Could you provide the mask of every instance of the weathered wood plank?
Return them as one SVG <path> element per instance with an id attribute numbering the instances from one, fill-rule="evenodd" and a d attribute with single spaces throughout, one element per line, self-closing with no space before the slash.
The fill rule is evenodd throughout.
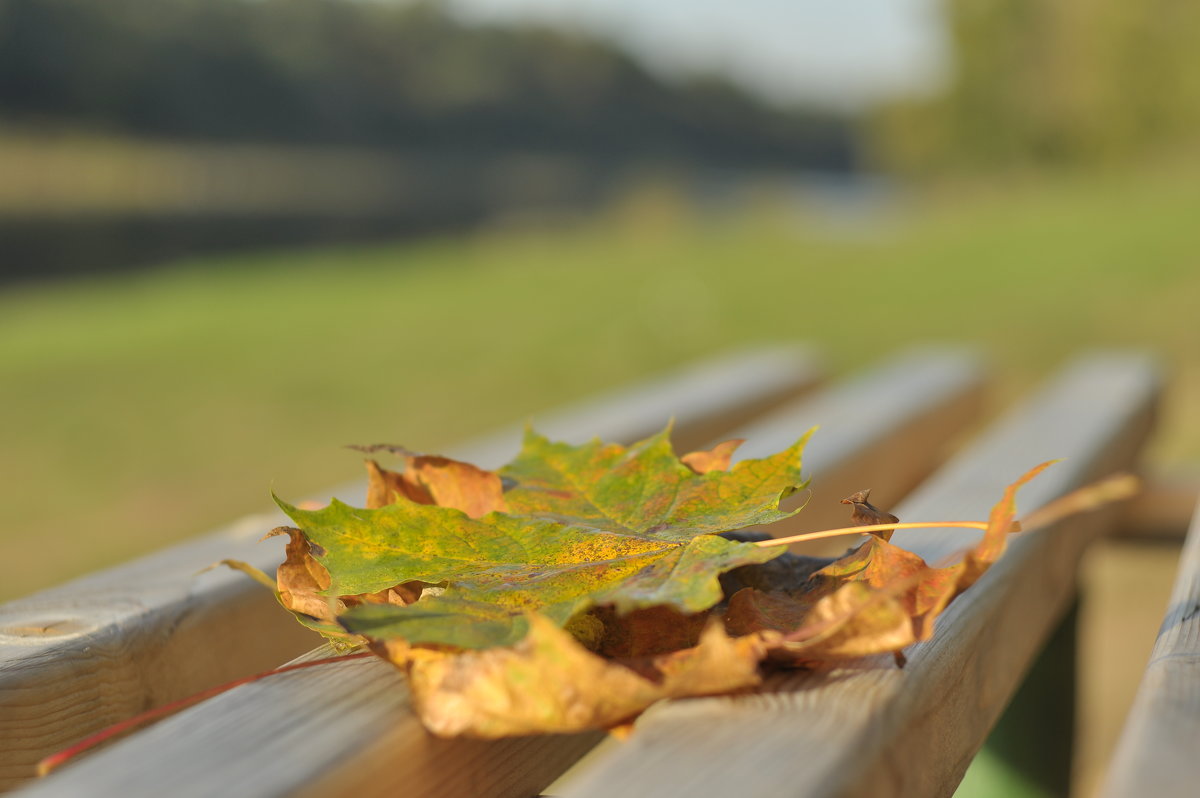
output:
<path id="1" fill-rule="evenodd" d="M 1112 762 L 1112 767 L 1102 794 L 1106 798 L 1131 798 L 1150 795 L 1162 798 L 1193 796 L 1200 788 L 1200 508 L 1198 504 L 1181 556 L 1178 573 L 1166 616 Z"/>
<path id="2" fill-rule="evenodd" d="M 826 672 L 782 674 L 756 695 L 674 702 L 651 709 L 630 742 L 580 775 L 566 795 L 749 796 L 937 796 L 951 794 L 1036 652 L 1073 595 L 1075 563 L 1088 540 L 1111 526 L 1116 513 L 1111 510 L 1012 539 L 1009 553 L 943 615 L 935 638 L 910 650 L 908 667 L 900 671 L 884 658 Z M 1152 422 L 1159 383 L 1155 367 L 1138 357 L 1097 357 L 1078 364 L 936 474 L 895 511 L 903 518 L 941 520 L 984 517 L 1006 484 L 1034 463 L 1055 457 L 1069 458 L 1026 487 L 1019 503 L 1028 510 L 1112 470 L 1130 465 Z M 973 535 L 928 528 L 895 539 L 934 562 L 969 545 Z"/>
<path id="3" fill-rule="evenodd" d="M 247 518 L 217 533 L 0 607 L 0 789 L 30 777 L 37 761 L 79 738 L 139 712 L 247 674 L 273 667 L 313 647 L 320 639 L 285 616 L 269 593 L 242 575 L 222 569 L 197 575 L 202 568 L 225 557 L 243 559 L 271 573 L 283 557 L 279 538 L 257 543 L 264 531 L 287 520 L 277 513 Z M 812 387 L 820 372 L 815 357 L 806 349 L 776 348 L 734 353 L 538 418 L 539 429 L 563 439 L 597 436 L 632 442 L 661 428 L 674 414 L 677 434 L 684 446 L 697 446 Z M 487 465 L 500 465 L 519 449 L 523 425 L 457 447 L 452 454 Z M 363 495 L 362 483 L 353 483 L 334 494 L 349 500 Z"/>
<path id="4" fill-rule="evenodd" d="M 68 795 L 81 788 L 128 796 L 155 795 L 167 789 L 176 797 L 232 793 L 257 796 L 309 795 L 386 796 L 398 793 L 451 796 L 527 796 L 543 788 L 601 737 L 595 734 L 531 738 L 493 742 L 435 740 L 425 733 L 409 709 L 403 681 L 392 667 L 378 661 L 355 661 L 331 668 L 293 673 L 231 691 L 75 765 L 30 788 L 30 795 Z M 827 415 L 815 466 L 836 469 L 856 461 L 863 469 L 876 454 L 876 435 L 886 437 L 978 391 L 981 375 L 971 358 L 960 353 L 929 352 L 910 355 L 815 400 L 812 407 Z M 814 420 L 805 402 L 772 416 L 745 447 L 749 456 L 790 445 Z M 947 427 L 934 431 L 927 445 L 907 449 L 909 456 L 923 462 L 926 448 L 935 450 L 954 432 Z M 865 435 L 860 413 L 869 407 L 873 433 Z M 958 411 L 945 418 L 963 418 Z"/>

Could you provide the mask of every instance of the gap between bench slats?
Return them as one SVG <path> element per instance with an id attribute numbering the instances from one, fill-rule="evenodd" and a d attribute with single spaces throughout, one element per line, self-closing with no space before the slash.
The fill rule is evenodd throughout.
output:
<path id="1" fill-rule="evenodd" d="M 29 795 L 68 795 L 83 786 L 122 795 L 155 795 L 168 788 L 176 796 L 236 793 L 249 796 L 314 795 L 368 795 L 527 796 L 536 793 L 597 742 L 603 735 L 546 736 L 493 742 L 436 740 L 425 733 L 410 711 L 403 679 L 395 669 L 381 661 L 359 661 L 290 674 L 234 690 L 167 721 L 30 787 Z M 861 377 L 854 392 L 841 385 L 814 406 L 827 415 L 815 457 L 830 470 L 856 463 L 864 469 L 876 454 L 876 437 L 887 438 L 908 424 L 977 393 L 982 375 L 972 359 L 960 352 L 928 351 L 906 356 L 871 373 L 886 376 L 891 390 L 882 393 L 876 380 Z M 792 443 L 814 419 L 804 402 L 784 408 L 771 422 L 779 440 L 755 440 L 746 447 L 752 454 L 758 445 L 774 450 Z M 925 445 L 906 448 L 907 458 L 923 464 L 957 431 L 946 427 Z M 854 399 L 859 390 L 870 394 L 868 405 Z M 945 419 L 963 419 L 962 412 L 945 412 Z M 865 421 L 859 414 L 867 405 L 874 408 Z M 827 396 L 840 396 L 842 401 L 830 403 Z M 863 423 L 874 431 L 864 437 Z"/>
<path id="2" fill-rule="evenodd" d="M 1077 560 L 1089 539 L 1111 527 L 1117 512 L 1109 511 L 1068 520 L 1050 529 L 1012 537 L 1008 553 L 943 615 L 933 640 L 910 648 L 908 666 L 901 671 L 880 657 L 863 667 L 777 675 L 759 695 L 679 701 L 650 709 L 629 742 L 587 770 L 562 794 L 579 798 L 631 794 L 699 798 L 705 796 L 838 796 L 931 798 L 951 795 L 1042 643 L 1073 596 Z M 1160 386 L 1155 365 L 1135 356 L 1094 357 L 1078 363 L 943 468 L 894 511 L 903 520 L 983 519 L 1006 485 L 1039 460 L 1068 457 L 1023 489 L 1018 504 L 1025 512 L 1109 472 L 1130 466 L 1150 429 Z M 929 529 L 897 534 L 896 542 L 935 562 L 969 545 L 977 535 L 956 530 Z"/>
<path id="3" fill-rule="evenodd" d="M 283 558 L 281 539 L 257 542 L 265 531 L 287 520 L 278 513 L 250 517 L 214 534 L 0 607 L 0 790 L 32 776 L 36 761 L 86 735 L 145 710 L 247 674 L 273 667 L 311 648 L 321 640 L 286 616 L 268 592 L 241 574 L 221 569 L 197 576 L 198 571 L 223 558 L 245 559 L 270 573 Z M 693 448 L 812 388 L 820 372 L 812 351 L 796 346 L 735 352 L 538 418 L 539 427 L 555 437 L 573 439 L 595 435 L 630 442 L 660 429 L 674 414 L 678 438 Z M 487 465 L 500 465 L 520 448 L 522 424 L 456 448 L 457 456 Z M 365 492 L 360 481 L 334 494 L 352 500 Z"/>
<path id="4" fill-rule="evenodd" d="M 1124 508 L 1120 530 L 1121 537 L 1135 540 L 1140 539 L 1153 542 L 1183 541 L 1200 497 L 1200 472 L 1194 468 L 1171 471 L 1163 470 L 1151 470 L 1143 476 L 1143 490 Z"/>
<path id="5" fill-rule="evenodd" d="M 1103 798 L 1140 798 L 1145 795 L 1160 798 L 1190 798 L 1200 790 L 1200 508 L 1198 504 L 1185 542 L 1167 613 L 1113 759 L 1109 778 L 1102 792 Z"/>

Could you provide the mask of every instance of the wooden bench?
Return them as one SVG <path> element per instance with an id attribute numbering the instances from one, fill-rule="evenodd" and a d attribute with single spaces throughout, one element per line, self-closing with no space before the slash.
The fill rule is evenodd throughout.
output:
<path id="1" fill-rule="evenodd" d="M 905 520 L 983 518 L 1008 482 L 1041 459 L 1068 458 L 1025 488 L 1018 501 L 1024 513 L 1100 476 L 1133 465 L 1152 425 L 1160 387 L 1156 365 L 1138 355 L 1097 355 L 1072 363 L 1043 389 L 963 443 L 982 413 L 983 372 L 971 355 L 950 349 L 906 352 L 876 367 L 816 391 L 812 357 L 776 352 L 724 360 L 538 422 L 551 437 L 636 439 L 674 414 L 681 450 L 726 437 L 747 437 L 741 456 L 754 457 L 786 446 L 811 424 L 822 424 L 803 459 L 814 493 L 796 528 L 821 528 L 845 521 L 838 499 L 864 486 Z M 949 796 L 1075 595 L 1075 567 L 1088 542 L 1112 528 L 1118 515 L 1112 508 L 1014 538 L 1006 556 L 943 616 L 934 639 L 910 649 L 905 670 L 874 661 L 830 671 L 777 674 L 756 694 L 661 703 L 642 717 L 631 740 L 589 759 L 560 784 L 564 795 Z M 433 739 L 415 722 L 400 673 L 380 660 L 358 660 L 282 675 L 231 690 L 21 788 L 19 795 L 406 795 L 531 796 L 542 790 L 603 739 L 603 734 L 553 735 L 488 742 Z M 33 762 L 82 735 L 144 708 L 286 659 L 313 641 L 239 575 L 215 572 L 193 577 L 195 570 L 221 557 L 241 557 L 266 567 L 282 559 L 278 547 L 248 542 L 277 521 L 270 515 L 243 521 L 223 534 L 5 606 L 0 612 L 0 773 L 9 786 L 28 778 Z M 897 541 L 933 562 L 970 544 L 963 532 L 928 529 L 898 534 Z M 494 466 L 516 450 L 511 431 L 451 453 Z M 355 501 L 350 489 L 335 494 Z"/>
<path id="2" fill-rule="evenodd" d="M 1177 577 L 1166 616 L 1160 630 L 1143 680 L 1114 757 L 1108 780 L 1102 791 L 1103 798 L 1132 798 L 1151 795 L 1161 798 L 1190 797 L 1200 791 L 1200 505 L 1197 505 L 1184 545 Z"/>

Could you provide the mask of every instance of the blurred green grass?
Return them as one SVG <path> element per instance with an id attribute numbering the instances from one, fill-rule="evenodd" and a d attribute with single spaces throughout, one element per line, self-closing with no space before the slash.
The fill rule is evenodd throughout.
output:
<path id="1" fill-rule="evenodd" d="M 1195 220 L 1200 217 L 1200 167 L 1184 161 L 1156 169 L 1056 177 L 1015 177 L 999 182 L 925 190 L 859 226 L 828 228 L 814 214 L 765 191 L 731 213 L 700 210 L 666 187 L 640 190 L 595 218 L 551 225 L 512 224 L 418 243 L 206 258 L 151 272 L 66 284 L 17 287 L 0 296 L 0 361 L 5 523 L 0 532 L 0 556 L 8 565 L 0 597 L 12 597 L 139 554 L 267 506 L 267 490 L 295 499 L 358 475 L 358 456 L 339 448 L 345 443 L 389 441 L 431 451 L 534 412 L 737 344 L 804 339 L 820 347 L 836 372 L 854 368 L 911 341 L 953 341 L 977 344 L 991 357 L 1007 398 L 1082 348 L 1146 347 L 1160 354 L 1176 379 L 1166 435 L 1154 449 L 1159 460 L 1200 459 L 1200 414 L 1185 412 L 1200 400 L 1196 313 L 1200 276 Z"/>

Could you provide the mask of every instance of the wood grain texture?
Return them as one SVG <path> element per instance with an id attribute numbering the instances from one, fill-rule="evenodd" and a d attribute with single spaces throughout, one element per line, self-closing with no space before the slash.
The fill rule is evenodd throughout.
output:
<path id="1" fill-rule="evenodd" d="M 908 666 L 901 671 L 883 657 L 824 672 L 783 674 L 754 695 L 672 702 L 655 707 L 640 720 L 631 741 L 578 776 L 563 794 L 582 798 L 629 794 L 663 796 L 775 796 L 779 795 L 931 798 L 951 794 L 1040 646 L 1073 594 L 1075 564 L 1088 540 L 1113 524 L 1112 509 L 1012 539 L 1009 552 L 969 591 L 948 608 L 932 641 L 910 648 Z M 1139 357 L 1094 357 L 1075 366 L 932 477 L 895 511 L 903 518 L 933 520 L 983 518 L 1006 484 L 1038 461 L 1058 457 L 1069 458 L 1026 487 L 1018 502 L 1026 511 L 1110 471 L 1130 465 L 1151 427 L 1158 390 L 1157 369 Z M 935 562 L 969 545 L 975 533 L 929 529 L 896 536 L 895 541 Z"/>
<path id="2" fill-rule="evenodd" d="M 334 668 L 299 672 L 233 690 L 82 761 L 29 788 L 29 795 L 65 796 L 83 788 L 124 796 L 157 795 L 168 790 L 176 797 L 221 794 L 257 796 L 389 796 L 399 794 L 454 796 L 529 796 L 546 786 L 599 739 L 599 735 L 549 736 L 494 742 L 433 740 L 409 711 L 403 682 L 391 666 L 375 661 L 354 661 Z M 830 423 L 818 452 L 820 461 L 830 469 L 873 458 L 875 438 L 865 435 L 857 414 L 870 409 L 876 434 L 886 435 L 925 416 L 928 411 L 977 388 L 980 373 L 970 358 L 961 354 L 939 352 L 907 356 L 899 361 L 916 379 L 895 380 L 895 363 L 838 387 L 812 407 L 854 412 L 843 417 L 849 424 Z M 745 430 L 757 436 L 745 447 L 751 453 L 782 448 L 793 442 L 812 423 L 803 403 L 772 417 L 771 424 Z M 880 392 L 881 375 L 892 390 Z"/>
<path id="3" fill-rule="evenodd" d="M 1148 665 L 1116 750 L 1107 782 L 1101 793 L 1106 798 L 1139 798 L 1152 795 L 1158 798 L 1191 797 L 1200 792 L 1200 506 L 1197 506 L 1180 560 L 1179 569 L 1166 616 L 1160 630 Z"/>
<path id="4" fill-rule="evenodd" d="M 225 569 L 196 573 L 223 558 L 243 559 L 270 573 L 283 558 L 281 539 L 257 542 L 265 531 L 287 521 L 279 512 L 246 518 L 223 531 L 0 607 L 0 790 L 32 776 L 36 761 L 95 731 L 148 709 L 245 675 L 276 666 L 318 644 L 320 640 L 281 611 L 270 593 L 244 576 Z M 684 446 L 696 446 L 813 387 L 821 370 L 808 349 L 787 347 L 737 352 L 537 418 L 539 428 L 556 438 L 579 439 L 596 435 L 629 442 L 659 430 L 674 413 L 677 436 Z M 451 454 L 487 465 L 500 465 L 518 450 L 524 426 L 520 424 L 456 448 Z M 350 501 L 360 500 L 365 490 L 359 481 L 332 493 Z"/>

